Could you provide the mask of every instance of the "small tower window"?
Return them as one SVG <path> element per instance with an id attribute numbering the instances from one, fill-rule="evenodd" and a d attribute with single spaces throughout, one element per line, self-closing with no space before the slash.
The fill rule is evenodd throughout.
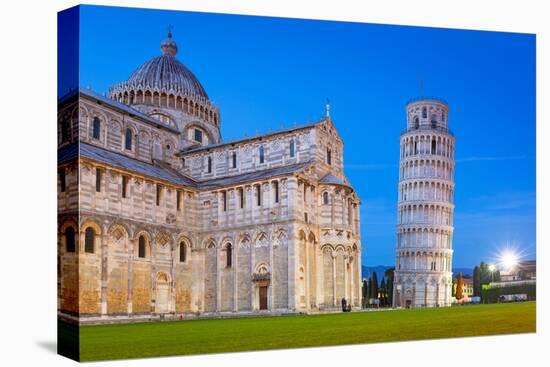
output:
<path id="1" fill-rule="evenodd" d="M 436 142 L 435 138 L 432 139 L 431 150 L 431 154 L 436 154 Z"/>
<path id="2" fill-rule="evenodd" d="M 66 252 L 75 252 L 75 247 L 76 249 L 75 242 L 75 232 L 73 228 L 74 227 L 68 227 L 66 230 L 65 234 L 66 244 Z"/>
<path id="3" fill-rule="evenodd" d="M 179 259 L 181 263 L 186 262 L 186 246 L 184 242 L 181 242 L 179 246 Z"/>
<path id="4" fill-rule="evenodd" d="M 61 125 L 61 142 L 65 142 L 69 140 L 69 131 L 70 125 L 69 120 L 65 118 L 65 119 L 62 120 Z"/>
<path id="5" fill-rule="evenodd" d="M 239 188 L 238 191 L 239 192 L 240 206 L 241 210 L 244 206 L 244 192 L 243 188 Z"/>
<path id="6" fill-rule="evenodd" d="M 289 153 L 289 154 L 292 159 L 295 155 L 295 144 L 294 139 L 292 139 L 290 140 Z"/>
<path id="7" fill-rule="evenodd" d="M 99 140 L 100 138 L 101 121 L 100 120 L 98 117 L 94 117 L 93 120 L 93 138 Z"/>
<path id="8" fill-rule="evenodd" d="M 428 108 L 424 107 L 422 109 L 422 118 L 427 118 L 427 109 Z"/>
<path id="9" fill-rule="evenodd" d="M 85 233 L 85 252 L 88 253 L 94 253 L 94 252 L 95 230 L 91 227 L 87 227 Z"/>
<path id="10" fill-rule="evenodd" d="M 59 168 L 59 172 L 60 188 L 61 192 L 65 192 L 66 190 L 66 177 L 65 168 L 61 168 L 60 170 Z"/>
<path id="11" fill-rule="evenodd" d="M 96 192 L 101 192 L 101 187 L 102 173 L 101 169 L 97 168 L 96 171 Z"/>
<path id="12" fill-rule="evenodd" d="M 125 132 L 125 149 L 128 150 L 132 150 L 132 130 L 129 128 L 127 128 Z"/>
<path id="13" fill-rule="evenodd" d="M 260 185 L 256 185 L 256 190 L 257 202 L 257 206 L 260 206 L 261 204 L 261 187 Z"/>
<path id="14" fill-rule="evenodd" d="M 182 192 L 178 190 L 176 193 L 176 207 L 179 212 L 181 209 L 182 198 L 183 194 Z"/>
<path id="15" fill-rule="evenodd" d="M 278 203 L 279 201 L 279 183 L 278 181 L 274 181 L 273 183 L 274 193 L 274 197 L 275 203 Z"/>
<path id="16" fill-rule="evenodd" d="M 431 117 L 431 124 L 432 128 L 438 127 L 437 126 L 437 120 L 435 116 L 435 115 Z"/>
<path id="17" fill-rule="evenodd" d="M 264 163 L 265 157 L 265 150 L 263 145 L 262 144 L 259 148 L 259 163 Z"/>
<path id="18" fill-rule="evenodd" d="M 331 151 L 328 147 L 327 149 L 327 153 L 326 160 L 328 165 L 331 165 L 332 161 L 331 156 Z"/>
<path id="19" fill-rule="evenodd" d="M 227 211 L 227 193 L 228 192 L 224 191 L 222 193 L 223 206 L 223 210 L 224 212 Z"/>
<path id="20" fill-rule="evenodd" d="M 146 256 L 146 240 L 144 236 L 142 235 L 141 235 L 138 240 L 138 257 L 141 258 L 145 258 Z"/>
<path id="21" fill-rule="evenodd" d="M 156 186 L 156 205 L 159 206 L 160 206 L 162 190 L 162 186 L 158 184 Z"/>
<path id="22" fill-rule="evenodd" d="M 122 198 L 126 198 L 127 196 L 128 178 L 127 176 L 122 176 Z"/>
<path id="23" fill-rule="evenodd" d="M 237 166 L 237 154 L 238 153 L 234 152 L 232 154 L 232 168 L 236 168 Z"/>
<path id="24" fill-rule="evenodd" d="M 212 161 L 211 157 L 208 157 L 207 160 L 207 173 L 211 173 L 212 171 Z"/>
<path id="25" fill-rule="evenodd" d="M 227 268 L 231 268 L 232 264 L 232 246 L 231 244 L 227 244 L 226 249 L 226 264 Z"/>
<path id="26" fill-rule="evenodd" d="M 324 205 L 328 205 L 329 203 L 329 196 L 328 192 L 324 192 L 323 195 L 323 203 Z"/>
<path id="27" fill-rule="evenodd" d="M 419 120 L 418 116 L 415 116 L 413 122 L 414 120 L 413 125 L 414 123 L 414 128 L 417 129 L 419 128 Z"/>

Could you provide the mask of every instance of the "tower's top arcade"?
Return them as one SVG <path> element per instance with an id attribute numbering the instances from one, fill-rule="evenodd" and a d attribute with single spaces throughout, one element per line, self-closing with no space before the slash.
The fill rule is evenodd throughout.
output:
<path id="1" fill-rule="evenodd" d="M 448 119 L 449 107 L 447 103 L 441 99 L 421 97 L 410 101 L 409 102 L 406 107 L 407 117 L 407 130 L 426 129 L 431 129 L 448 130 Z"/>

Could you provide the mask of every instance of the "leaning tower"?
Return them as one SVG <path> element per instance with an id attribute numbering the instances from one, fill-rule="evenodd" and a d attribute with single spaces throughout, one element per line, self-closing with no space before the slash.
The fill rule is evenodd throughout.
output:
<path id="1" fill-rule="evenodd" d="M 428 98 L 411 100 L 406 107 L 407 117 L 407 128 L 402 133 L 400 139 L 400 162 L 397 235 L 393 303 L 393 307 L 428 307 L 447 306 L 451 305 L 452 283 L 452 253 L 454 194 L 454 150 L 455 138 L 448 128 L 448 105 L 441 100 Z"/>

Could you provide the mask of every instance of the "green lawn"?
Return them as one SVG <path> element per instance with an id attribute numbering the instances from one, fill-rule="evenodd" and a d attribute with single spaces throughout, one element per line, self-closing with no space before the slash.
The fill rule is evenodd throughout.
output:
<path id="1" fill-rule="evenodd" d="M 227 352 L 336 345 L 456 337 L 535 332 L 536 306 L 535 302 L 468 306 L 461 307 L 369 312 L 359 312 L 306 316 L 294 316 L 182 321 L 111 325 L 83 326 L 80 330 L 80 344 L 82 361 Z"/>

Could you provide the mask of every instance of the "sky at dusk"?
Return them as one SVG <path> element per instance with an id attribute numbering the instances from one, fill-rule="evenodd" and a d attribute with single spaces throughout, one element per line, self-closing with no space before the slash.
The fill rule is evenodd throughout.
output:
<path id="1" fill-rule="evenodd" d="M 507 247 L 516 249 L 526 258 L 534 258 L 536 244 L 535 35 L 259 17 L 104 7 L 82 6 L 80 16 L 80 85 L 104 94 L 113 83 L 124 80 L 142 63 L 160 54 L 160 45 L 170 24 L 179 49 L 177 56 L 200 80 L 212 100 L 220 107 L 222 136 L 226 140 L 319 120 L 324 113 L 326 99 L 330 98 L 332 118 L 344 142 L 345 173 L 362 199 L 361 228 L 364 265 L 393 265 L 396 235 L 399 135 L 406 126 L 405 106 L 408 100 L 422 95 L 442 98 L 450 105 L 449 126 L 456 138 L 454 267 L 471 267 L 482 261 L 495 261 L 498 253 Z M 64 94 L 66 86 L 61 80 L 57 93 Z"/>

